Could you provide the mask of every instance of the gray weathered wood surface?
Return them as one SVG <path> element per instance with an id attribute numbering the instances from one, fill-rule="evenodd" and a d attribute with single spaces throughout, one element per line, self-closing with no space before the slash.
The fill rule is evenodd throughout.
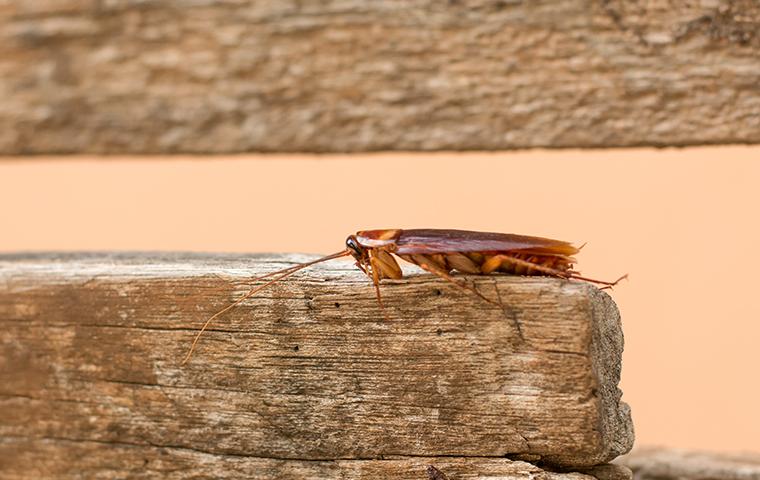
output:
<path id="1" fill-rule="evenodd" d="M 5 458 L 26 458 L 43 469 L 46 457 L 61 459 L 63 473 L 91 452 L 113 447 L 128 453 L 128 464 L 120 464 L 116 453 L 103 453 L 116 473 L 132 467 L 136 457 L 157 468 L 185 468 L 193 462 L 230 465 L 227 475 L 252 465 L 295 465 L 337 473 L 336 467 L 314 461 L 377 459 L 395 455 L 418 457 L 496 457 L 525 455 L 551 464 L 579 467 L 603 463 L 630 449 L 633 439 L 629 408 L 620 399 L 618 384 L 623 339 L 617 309 L 608 295 L 587 284 L 546 278 L 474 277 L 483 294 L 503 300 L 503 310 L 423 273 L 383 285 L 390 322 L 383 319 L 367 279 L 348 262 L 337 261 L 318 265 L 245 302 L 212 325 L 189 364 L 179 364 L 202 321 L 246 290 L 249 277 L 312 258 L 298 255 L 253 257 L 186 255 L 53 254 L 0 256 L 0 436 Z M 524 340 L 517 335 L 515 323 L 521 324 Z"/>
<path id="2" fill-rule="evenodd" d="M 0 154 L 104 152 L 109 153 L 244 152 L 254 151 L 481 150 L 533 147 L 590 147 L 756 143 L 760 142 L 760 4 L 754 0 L 652 1 L 645 0 L 457 1 L 417 0 L 413 2 L 338 0 L 296 2 L 237 0 L 172 1 L 10 0 L 0 4 Z"/>
<path id="3" fill-rule="evenodd" d="M 760 453 L 720 453 L 669 448 L 647 447 L 634 450 L 631 454 L 621 458 L 615 462 L 633 469 L 635 480 L 760 480 Z"/>

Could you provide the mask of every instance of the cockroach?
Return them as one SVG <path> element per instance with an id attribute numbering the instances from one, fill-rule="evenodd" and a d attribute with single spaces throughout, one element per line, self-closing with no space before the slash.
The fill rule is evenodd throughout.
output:
<path id="1" fill-rule="evenodd" d="M 307 267 L 323 262 L 347 256 L 354 256 L 356 266 L 369 277 L 374 286 L 379 307 L 387 319 L 380 291 L 380 281 L 384 279 L 402 279 L 403 273 L 395 257 L 403 259 L 495 305 L 500 305 L 483 295 L 473 287 L 453 277 L 452 272 L 477 275 L 486 275 L 497 273 L 532 276 L 546 276 L 587 281 L 609 288 L 617 284 L 624 276 L 613 282 L 602 281 L 585 277 L 573 269 L 574 257 L 581 249 L 568 242 L 539 237 L 511 234 L 439 229 L 380 229 L 360 231 L 347 237 L 345 249 L 318 259 L 280 270 L 252 279 L 256 281 L 269 279 L 266 283 L 251 288 L 247 294 L 209 318 L 195 337 L 190 349 L 182 363 L 186 363 L 192 354 L 201 335 L 212 321 L 253 295 Z"/>

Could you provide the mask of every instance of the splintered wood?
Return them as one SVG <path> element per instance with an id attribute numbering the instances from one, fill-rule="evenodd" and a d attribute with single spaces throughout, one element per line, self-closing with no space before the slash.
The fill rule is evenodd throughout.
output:
<path id="1" fill-rule="evenodd" d="M 301 273 L 248 300 L 210 325 L 188 365 L 179 365 L 202 321 L 247 291 L 249 278 L 312 258 L 299 255 L 239 258 L 231 256 L 70 255 L 0 257 L 0 454 L 3 469 L 19 477 L 71 475 L 81 465 L 88 475 L 121 476 L 150 471 L 193 470 L 222 478 L 256 470 L 255 478 L 425 478 L 425 464 L 450 465 L 456 474 L 467 457 L 511 457 L 579 470 L 609 461 L 630 449 L 633 439 L 630 412 L 617 387 L 623 342 L 617 309 L 607 294 L 586 283 L 548 278 L 465 277 L 485 295 L 503 303 L 497 307 L 427 274 L 414 275 L 382 284 L 389 321 L 384 320 L 368 280 L 348 262 L 330 262 Z M 556 478 L 506 472 L 518 462 L 479 459 L 505 466 L 504 478 Z M 398 477 L 399 472 L 420 466 L 419 475 Z"/>

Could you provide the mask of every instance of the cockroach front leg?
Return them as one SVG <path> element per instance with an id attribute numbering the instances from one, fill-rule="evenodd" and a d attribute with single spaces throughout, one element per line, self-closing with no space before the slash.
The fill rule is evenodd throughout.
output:
<path id="1" fill-rule="evenodd" d="M 369 277 L 371 277 L 371 276 L 366 269 L 363 264 L 358 261 L 356 263 L 355 261 L 355 266 L 359 268 L 363 273 Z"/>
<path id="2" fill-rule="evenodd" d="M 379 250 L 374 250 L 370 253 L 370 257 L 375 260 L 375 264 L 379 269 L 380 278 L 388 278 L 398 280 L 402 278 L 403 276 L 402 270 L 392 255 L 386 251 L 377 249 Z"/>
<path id="3" fill-rule="evenodd" d="M 379 283 L 380 279 L 379 268 L 378 261 L 373 257 L 371 255 L 369 259 L 371 268 L 371 278 L 374 286 L 379 307 L 386 321 L 390 321 L 389 315 L 388 315 L 382 300 Z"/>

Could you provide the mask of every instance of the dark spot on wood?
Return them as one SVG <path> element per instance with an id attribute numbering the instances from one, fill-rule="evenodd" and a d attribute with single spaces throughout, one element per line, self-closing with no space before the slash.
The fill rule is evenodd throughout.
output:
<path id="1" fill-rule="evenodd" d="M 435 289 L 434 291 L 435 295 L 439 296 L 443 294 L 442 293 L 440 289 Z"/>
<path id="2" fill-rule="evenodd" d="M 293 350 L 297 352 L 299 351 L 299 346 L 297 345 L 295 346 L 294 346 Z"/>
<path id="3" fill-rule="evenodd" d="M 342 305 L 338 302 L 335 302 L 334 304 L 336 308 L 340 308 L 341 306 Z"/>
<path id="4" fill-rule="evenodd" d="M 442 336 L 443 332 L 441 328 L 437 329 L 436 333 L 438 336 Z"/>

